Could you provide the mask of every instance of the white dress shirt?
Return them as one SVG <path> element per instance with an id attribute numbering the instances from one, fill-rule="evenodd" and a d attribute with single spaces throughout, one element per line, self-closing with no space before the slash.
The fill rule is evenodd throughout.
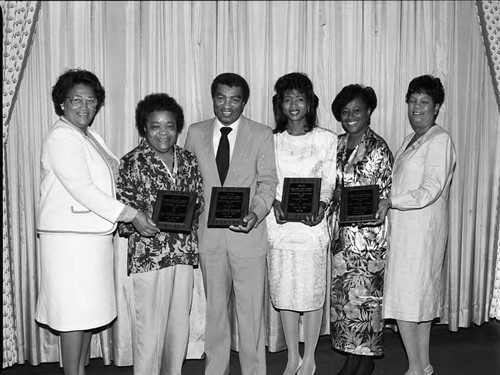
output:
<path id="1" fill-rule="evenodd" d="M 228 134 L 228 139 L 230 147 L 230 161 L 232 157 L 239 125 L 241 116 L 235 122 L 230 125 L 224 126 L 216 117 L 216 124 L 214 128 L 213 139 L 214 154 L 217 155 L 217 151 L 219 144 L 221 136 L 220 129 L 224 127 L 228 127 L 233 130 Z"/>

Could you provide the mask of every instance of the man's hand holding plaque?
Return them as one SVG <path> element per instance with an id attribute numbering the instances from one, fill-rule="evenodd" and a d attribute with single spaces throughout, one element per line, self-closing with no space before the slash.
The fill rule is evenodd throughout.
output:
<path id="1" fill-rule="evenodd" d="M 248 212 L 249 206 L 250 187 L 213 187 L 211 196 L 207 228 L 228 228 L 235 231 L 246 232 L 250 231 L 255 225 L 258 219 L 254 212 Z"/>
<path id="2" fill-rule="evenodd" d="M 254 211 L 250 211 L 249 214 L 242 219 L 242 223 L 237 225 L 230 225 L 229 228 L 230 229 L 237 232 L 243 232 L 247 233 L 254 228 L 258 227 L 258 218 Z"/>

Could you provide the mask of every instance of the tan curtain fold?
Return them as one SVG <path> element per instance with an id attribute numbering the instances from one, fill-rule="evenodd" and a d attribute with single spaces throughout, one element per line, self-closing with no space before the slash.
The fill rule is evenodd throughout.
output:
<path id="1" fill-rule="evenodd" d="M 3 247 L 2 245 L 3 262 L 3 368 L 13 366 L 23 354 L 18 352 L 17 333 L 18 324 L 22 324 L 16 316 L 16 306 L 14 302 L 13 288 L 12 255 L 9 207 L 8 203 L 9 199 L 7 179 L 7 170 L 5 148 L 7 142 L 10 120 L 13 108 L 29 54 L 39 10 L 41 6 L 40 1 L 1 1 L 3 25 L 3 91 L 2 110 L 3 130 L 2 175 Z"/>
<path id="2" fill-rule="evenodd" d="M 487 0 L 479 1 L 475 2 L 479 25 L 489 69 L 496 97 L 498 107 L 500 112 L 500 1 Z M 500 319 L 500 200 L 499 198 L 495 220 L 497 231 L 496 237 L 497 239 L 495 247 L 493 264 L 497 264 L 494 268 L 494 282 L 492 286 L 491 297 L 490 317 Z"/>
<path id="3" fill-rule="evenodd" d="M 495 275 L 494 278 L 494 282 L 492 286 L 491 297 L 491 306 L 489 312 L 489 316 L 498 320 L 500 320 L 500 199 L 497 208 L 497 232 L 496 239 L 497 237 L 496 246 L 496 253 L 495 251 L 496 258 L 494 271 Z"/>

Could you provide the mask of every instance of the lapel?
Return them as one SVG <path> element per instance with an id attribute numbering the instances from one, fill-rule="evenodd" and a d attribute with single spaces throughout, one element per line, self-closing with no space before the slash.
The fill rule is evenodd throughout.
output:
<path id="1" fill-rule="evenodd" d="M 209 169 L 209 173 L 208 177 L 210 178 L 211 184 L 216 186 L 220 185 L 220 181 L 217 168 L 213 143 L 213 135 L 216 121 L 216 117 L 210 122 L 209 120 L 202 128 L 202 136 L 201 143 L 203 150 L 203 155 L 206 155 Z"/>
<path id="2" fill-rule="evenodd" d="M 439 125 L 435 125 L 429 129 L 426 133 L 407 149 L 407 145 L 409 144 L 415 133 L 415 131 L 406 137 L 401 146 L 398 150 L 395 156 L 393 169 L 400 163 L 403 158 L 417 149 L 426 141 L 431 138 L 434 133 Z"/>

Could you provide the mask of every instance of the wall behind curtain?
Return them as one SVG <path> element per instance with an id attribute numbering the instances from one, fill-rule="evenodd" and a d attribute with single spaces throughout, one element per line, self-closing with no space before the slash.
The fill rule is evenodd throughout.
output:
<path id="1" fill-rule="evenodd" d="M 385 139 L 394 153 L 410 129 L 404 98 L 409 81 L 416 76 L 429 73 L 440 77 L 446 89 L 446 98 L 437 122 L 450 132 L 457 148 L 458 162 L 451 194 L 451 225 L 442 322 L 448 323 L 452 330 L 487 321 L 488 292 L 492 283 L 494 210 L 490 202 L 496 202 L 500 169 L 500 120 L 487 67 L 473 3 L 469 1 L 189 1 L 168 2 L 130 1 L 48 1 L 42 3 L 34 44 L 12 116 L 7 153 L 13 240 L 16 306 L 20 324 L 18 338 L 22 353 L 20 361 L 29 360 L 32 364 L 58 360 L 58 341 L 48 330 L 39 328 L 33 321 L 38 285 L 38 245 L 35 233 L 35 215 L 39 197 L 39 156 L 42 138 L 56 118 L 50 98 L 51 88 L 59 74 L 68 68 L 80 67 L 94 71 L 106 87 L 107 99 L 93 126 L 101 134 L 112 151 L 120 157 L 138 144 L 138 138 L 134 123 L 135 103 L 151 92 L 164 91 L 175 97 L 184 108 L 187 124 L 213 116 L 209 84 L 218 73 L 229 71 L 240 73 L 248 80 L 251 92 L 245 115 L 273 127 L 271 100 L 274 83 L 279 76 L 292 71 L 303 71 L 311 77 L 320 100 L 319 125 L 341 133 L 342 129 L 330 112 L 331 101 L 344 85 L 358 83 L 373 86 L 380 102 L 372 117 L 372 128 Z M 118 319 L 114 340 L 107 330 L 93 339 L 92 356 L 104 356 L 106 364 L 111 358 L 130 357 L 126 322 Z M 124 239 L 117 239 L 116 252 L 118 292 L 122 301 L 126 299 Z M 179 137 L 179 144 L 184 145 L 186 130 Z"/>

